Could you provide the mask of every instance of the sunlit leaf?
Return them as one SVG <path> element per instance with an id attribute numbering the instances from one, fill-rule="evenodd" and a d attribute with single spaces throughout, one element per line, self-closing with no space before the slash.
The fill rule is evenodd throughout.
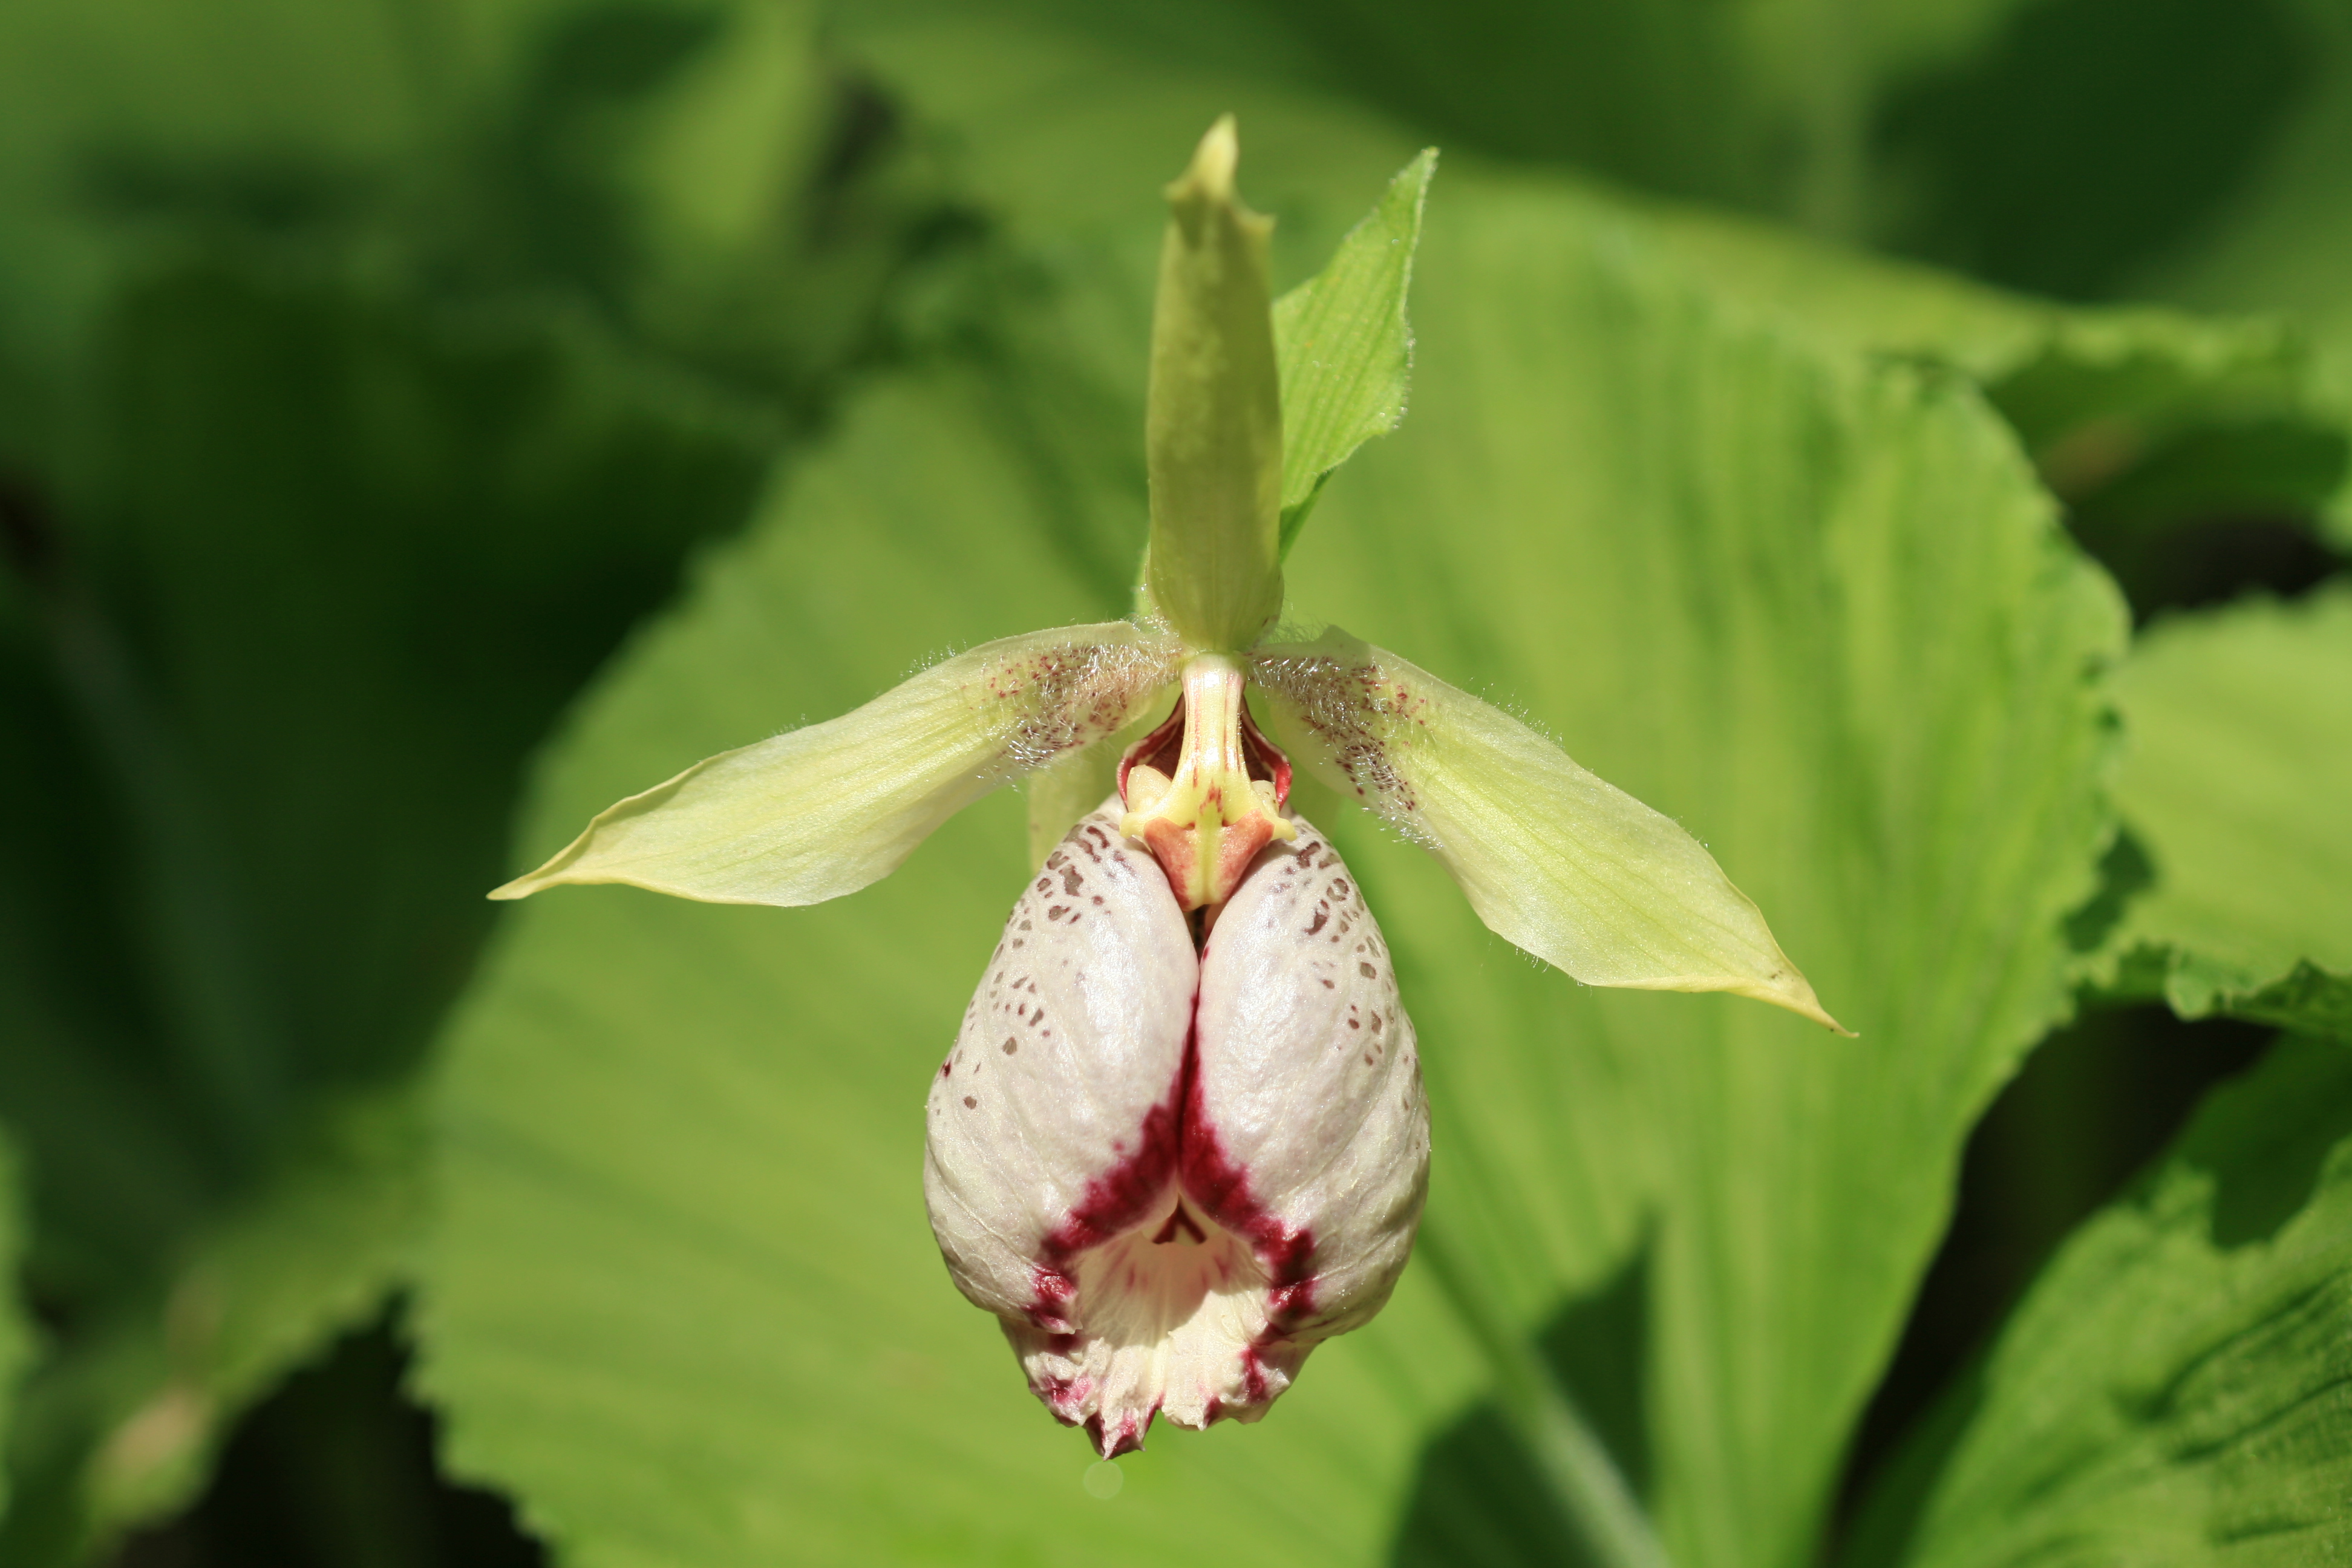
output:
<path id="1" fill-rule="evenodd" d="M 2139 640 L 2118 684 L 2131 742 L 2114 790 L 2131 836 L 2123 852 L 2146 858 L 2145 890 L 2132 889 L 2105 942 L 2104 975 L 2119 989 L 2158 988 L 2183 1017 L 2222 1012 L 2352 1036 L 2352 593 L 2337 587 L 2294 605 L 2258 600 L 2212 614 L 2164 622 Z"/>
<path id="2" fill-rule="evenodd" d="M 1381 908 L 1426 1040 L 1439 1137 L 1431 1218 L 1475 1236 L 1477 1265 L 1507 1282 L 1527 1329 L 1557 1321 L 1632 1273 L 1647 1305 L 1622 1352 L 1641 1358 L 1646 1424 L 1635 1447 L 1671 1552 L 1683 1563 L 1789 1563 L 1809 1553 L 1841 1451 L 1942 1223 L 1948 1175 L 1976 1110 L 2064 1003 L 2060 916 L 2086 894 L 2101 817 L 2090 777 L 2105 745 L 2093 673 L 2120 636 L 2111 593 L 2070 553 L 2005 430 L 1963 386 L 1893 371 L 1850 378 L 1772 335 L 1731 327 L 1654 252 L 1590 251 L 1575 214 L 1525 192 L 1432 226 L 1418 276 L 1415 418 L 1395 440 L 1367 449 L 1295 558 L 1294 595 L 1439 672 L 1471 672 L 1558 735 L 1582 764 L 1689 827 L 1759 909 L 1856 1042 L 1739 1001 L 1582 992 L 1559 995 L 1559 1021 L 1508 1042 L 1449 1019 L 1496 977 L 1474 947 L 1427 944 L 1443 894 L 1403 846 L 1349 848 Z M 1523 1213 L 1531 1192 L 1592 1192 L 1604 1157 L 1642 1173 L 1649 1219 L 1603 1271 L 1553 1263 L 1548 1289 Z M 1598 1108 L 1529 1090 L 1517 1052 L 1587 1059 L 1625 1099 Z"/>
<path id="3" fill-rule="evenodd" d="M 1513 1331 L 1530 1331 L 1637 1277 L 1632 1357 L 1646 1384 L 1642 1474 L 1680 1562 L 1790 1563 L 1809 1550 L 1844 1442 L 1934 1242 L 1958 1145 L 1974 1111 L 2067 999 L 2062 917 L 2088 896 L 2105 821 L 2093 778 L 2106 741 L 2095 677 L 2121 635 L 2114 597 L 2067 548 L 2006 427 L 1963 383 L 1820 357 L 1711 304 L 1706 287 L 1555 191 L 1470 179 L 1451 188 L 1415 283 L 1422 347 L 1413 423 L 1365 451 L 1297 554 L 1294 596 L 1454 679 L 1508 696 L 1595 769 L 1696 831 L 1863 1040 L 1733 999 L 1586 992 L 1512 955 L 1420 848 L 1340 823 L 1404 974 L 1440 1125 L 1431 1211 L 1472 1292 Z M 946 1287 L 919 1216 L 915 1093 L 965 999 L 1024 862 L 1018 823 L 985 804 L 947 826 L 894 878 L 821 910 L 700 910 L 614 889 L 532 900 L 449 1042 L 447 1219 L 428 1271 L 426 1384 L 449 1412 L 456 1463 L 509 1487 L 578 1563 L 850 1557 L 1188 1560 L 1197 1546 L 1180 1521 L 1213 1517 L 1234 1561 L 1374 1561 L 1412 1518 L 1458 1545 L 1476 1518 L 1521 1506 L 1496 1471 L 1442 1506 L 1432 1489 L 1486 1376 L 1469 1332 L 1418 1264 L 1381 1321 L 1328 1346 L 1263 1426 L 1156 1436 L 1116 1501 L 1096 1506 L 1077 1487 L 1085 1449 L 1033 1407 L 990 1325 Z M 1034 367 L 988 387 L 933 375 L 880 392 L 594 701 L 551 767 L 526 848 L 545 847 L 630 782 L 796 720 L 846 710 L 931 647 L 1110 610 L 1059 545 L 1071 511 L 1139 518 L 1136 481 L 1059 490 L 1032 467 L 1089 428 L 1003 410 Z M 1083 320 L 1138 321 L 1150 250 L 1090 274 Z"/>
<path id="4" fill-rule="evenodd" d="M 2352 1516 L 2343 1505 L 2352 1471 L 2352 1061 L 2335 1042 L 2289 1039 L 2253 1074 L 2215 1093 L 2167 1158 L 2131 1194 L 2091 1219 L 2048 1266 L 1945 1414 L 1942 1441 L 1911 1458 L 1933 1475 L 1909 1497 L 1891 1494 L 1864 1517 L 1856 1561 L 1935 1568 L 1984 1568 L 2020 1563 L 2313 1564 L 2340 1561 L 2352 1547 Z"/>

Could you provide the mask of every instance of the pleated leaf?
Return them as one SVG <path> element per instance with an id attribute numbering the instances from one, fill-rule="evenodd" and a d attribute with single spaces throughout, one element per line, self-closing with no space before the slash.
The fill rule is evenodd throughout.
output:
<path id="1" fill-rule="evenodd" d="M 2120 920 L 2108 936 L 2103 966 L 2122 990 L 2158 990 L 2184 1017 L 2221 1012 L 2352 1036 L 2352 593 L 2337 586 L 2296 605 L 2257 599 L 2222 611 L 2164 622 L 2138 641 L 2119 682 L 2130 747 L 2114 787 L 2131 837 L 2119 850 L 2123 875 L 2148 886 L 2119 886 Z"/>
<path id="2" fill-rule="evenodd" d="M 2168 1156 L 2130 1195 L 2088 1220 L 2041 1275 L 1944 1419 L 1958 1430 L 1911 1459 L 1933 1469 L 1933 1482 L 1888 1496 L 1864 1521 L 1859 1560 L 1930 1568 L 2160 1563 L 2170 1568 L 2264 1568 L 2342 1562 L 2352 1550 L 2352 1060 L 2334 1041 L 2288 1040 L 2253 1074 L 2214 1093 Z"/>

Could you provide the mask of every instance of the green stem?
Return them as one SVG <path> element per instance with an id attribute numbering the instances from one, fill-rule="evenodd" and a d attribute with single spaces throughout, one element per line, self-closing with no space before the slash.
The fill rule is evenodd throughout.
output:
<path id="1" fill-rule="evenodd" d="M 1532 1458 L 1565 1519 L 1583 1538 L 1598 1568 L 1670 1568 L 1669 1558 L 1612 1457 L 1545 1361 L 1505 1320 L 1440 1228 L 1425 1224 L 1416 1245 L 1423 1267 L 1430 1270 L 1486 1356 L 1494 1375 L 1496 1400 Z"/>

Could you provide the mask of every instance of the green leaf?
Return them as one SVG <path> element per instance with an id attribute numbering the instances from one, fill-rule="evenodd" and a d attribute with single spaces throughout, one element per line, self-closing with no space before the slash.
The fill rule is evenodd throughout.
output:
<path id="1" fill-rule="evenodd" d="M 1868 1561 L 1898 1561 L 1913 1568 L 1979 1568 L 2027 1563 L 2301 1564 L 2340 1561 L 2352 1546 L 2352 1519 L 2342 1504 L 2352 1469 L 2352 1059 L 2335 1043 L 2289 1039 L 2251 1075 L 2214 1093 L 2165 1161 L 2128 1196 L 2085 1223 L 2033 1284 L 1953 1407 L 1944 1455 L 1921 1454 L 1933 1476 L 1908 1510 L 1893 1495 L 1874 1502 L 1859 1528 Z"/>
<path id="2" fill-rule="evenodd" d="M 69 1552 L 83 1535 L 185 1495 L 226 1417 L 382 1289 L 384 1205 L 354 1204 L 339 1222 L 271 1230 L 348 1097 L 407 1079 L 488 930 L 520 757 L 638 610 L 656 602 L 686 546 L 739 519 L 765 466 L 765 432 L 708 399 L 655 379 L 573 323 L 487 312 L 459 328 L 404 304 L 325 283 L 199 263 L 162 272 L 121 302 L 80 417 L 88 468 L 53 471 L 15 505 L 37 566 L 0 597 L 0 750 L 41 762 L 0 777 L 0 1109 L 34 1176 L 26 1274 L 58 1321 L 13 1459 L 18 1502 L 8 1524 Z M 232 1230 L 250 1225 L 274 1235 L 271 1295 L 196 1399 L 166 1410 L 182 1426 L 164 1458 L 93 1481 L 115 1429 L 170 1380 L 165 1303 Z"/>
<path id="3" fill-rule="evenodd" d="M 1445 673 L 1475 671 L 1558 736 L 1581 763 L 1688 826 L 1769 919 L 1781 943 L 1860 1041 L 1826 1041 L 1800 1023 L 1738 1002 L 1580 992 L 1559 996 L 1553 1021 L 1505 1044 L 1462 994 L 1497 983 L 1475 945 L 1435 942 L 1424 920 L 1443 897 L 1399 847 L 1347 847 L 1385 918 L 1424 1040 L 1481 1043 L 1428 1054 L 1439 1153 L 1431 1206 L 1530 1331 L 1557 1321 L 1632 1267 L 1647 1281 L 1642 1358 L 1648 1496 L 1678 1563 L 1791 1563 L 1810 1556 L 1841 1453 L 1941 1226 L 1951 1169 L 1975 1112 L 2065 1004 L 2059 918 L 2085 894 L 2103 816 L 2091 780 L 2105 746 L 2095 672 L 2120 646 L 2113 595 L 2067 548 L 2007 432 L 1962 382 L 1890 367 L 1861 372 L 1741 323 L 1659 252 L 1584 226 L 1580 207 L 1513 188 L 1473 205 L 1463 182 L 1423 243 L 1414 426 L 1367 454 L 1294 563 L 1296 596 Z M 1592 1194 L 1602 1159 L 1639 1174 L 1636 1213 L 1588 1229 L 1583 1259 L 1529 1244 L 1528 1194 Z M 1582 1107 L 1508 1055 L 1574 1058 L 1617 1088 Z M 1465 520 L 1513 519 L 1513 527 L 1463 543 Z"/>
<path id="4" fill-rule="evenodd" d="M 1891 83 L 1874 106 L 1871 155 L 1881 197 L 1872 232 L 1879 244 L 2031 293 L 2074 299 L 2128 297 L 2133 273 L 2235 216 L 2259 164 L 2313 84 L 2316 62 L 2299 0 L 2071 0 L 2067 4 L 2009 6 L 2005 25 L 1969 53 Z"/>
<path id="5" fill-rule="evenodd" d="M 2204 321 L 2163 309 L 2064 307 L 1839 246 L 1782 226 L 1559 176 L 1550 182 L 1558 199 L 1580 205 L 1596 230 L 1670 256 L 1738 308 L 1767 318 L 1790 335 L 1842 355 L 1912 357 L 1951 367 L 1988 389 L 2054 489 L 2079 517 L 2136 527 L 2225 512 L 2312 512 L 2343 489 L 2352 378 L 2314 369 L 2304 334 L 2275 321 Z M 1117 232 L 1150 205 L 1133 176 L 1192 138 L 1200 117 L 1234 109 L 1250 131 L 1254 194 L 1278 218 L 1276 272 L 1299 276 L 1322 264 L 1356 210 L 1334 194 L 1360 190 L 1403 162 L 1445 121 L 1408 113 L 1392 72 L 1405 61 L 1425 61 L 1431 83 L 1453 76 L 1493 98 L 1495 61 L 1463 68 L 1450 20 L 1373 69 L 1335 77 L 1324 56 L 1349 58 L 1348 47 L 1286 29 L 1248 4 L 1192 10 L 1180 28 L 1138 0 L 997 0 L 989 8 L 896 0 L 850 8 L 839 20 L 841 40 L 928 119 L 951 128 L 977 195 L 1037 234 Z M 1982 39 L 2005 6 L 1963 3 L 1849 25 L 1882 38 L 1889 68 L 1948 57 Z M 1511 68 L 1541 59 L 1514 112 L 1561 125 L 1560 71 L 1630 57 L 1556 37 L 1549 56 L 1516 24 L 1495 34 L 1510 42 Z M 1802 16 L 1777 6 L 1755 20 L 1800 77 L 1813 64 Z M 1453 150 L 1467 174 L 1481 165 L 1465 144 Z M 1852 59 L 1879 51 L 1857 37 Z M 2228 301 L 2239 309 L 2264 309 L 2259 297 Z"/>
<path id="6" fill-rule="evenodd" d="M 2352 1036 L 2352 823 L 2343 805 L 2352 795 L 2352 591 L 2337 586 L 2292 605 L 2262 600 L 2161 623 L 2139 640 L 2117 684 L 2131 740 L 2114 793 L 2153 886 L 2123 907 L 2094 965 L 2094 976 L 2112 990 L 2160 993 L 2184 1018 L 2220 1013 Z"/>
<path id="7" fill-rule="evenodd" d="M 1641 1477 L 1677 1563 L 1792 1564 L 1811 1553 L 1845 1442 L 1940 1227 L 1953 1165 L 1973 1114 L 2069 999 L 2062 917 L 2087 897 L 2107 823 L 2094 781 L 2108 741 L 2096 679 L 2122 637 L 2115 596 L 2069 548 L 2006 426 L 1959 378 L 1819 354 L 1715 301 L 1709 285 L 1571 192 L 1468 176 L 1423 247 L 1415 425 L 1368 450 L 1296 559 L 1296 596 L 1454 679 L 1504 691 L 1597 771 L 1686 825 L 1759 904 L 1861 1041 L 1738 1000 L 1583 991 L 1489 936 L 1436 862 L 1355 820 L 1337 824 L 1405 975 L 1440 1127 L 1430 1212 L 1482 1313 L 1528 1334 L 1636 1276 L 1646 1281 L 1632 1342 L 1610 1342 L 1646 1384 L 1620 1465 Z M 1262 1426 L 1157 1436 L 1112 1504 L 1085 1502 L 1082 1445 L 1034 1409 L 991 1325 L 945 1286 L 919 1215 L 915 1088 L 950 1033 L 1024 864 L 1014 815 L 985 802 L 940 831 L 895 878 L 817 910 L 727 910 L 586 889 L 527 904 L 447 1043 L 446 1215 L 428 1269 L 425 1382 L 449 1413 L 455 1462 L 512 1489 L 574 1562 L 1191 1560 L 1203 1518 L 1234 1562 L 1371 1562 L 1400 1541 L 1399 1501 L 1459 1555 L 1483 1519 L 1556 1505 L 1514 1496 L 1495 1468 L 1442 1504 L 1448 1454 L 1494 1371 L 1476 1335 L 1418 1267 L 1375 1325 L 1328 1345 Z M 940 374 L 877 390 L 762 523 L 599 693 L 551 764 L 528 833 L 536 850 L 631 784 L 794 721 L 855 707 L 928 648 L 1116 609 L 1060 541 L 1139 508 L 1134 475 L 1092 485 L 1088 430 L 1003 406 L 1042 374 Z M 1074 320 L 1129 323 L 1137 380 L 1154 217 L 1147 202 L 1055 275 Z M 1148 188 L 1164 148 L 1128 173 Z"/>
<path id="8" fill-rule="evenodd" d="M 367 176 L 415 152 L 428 121 L 398 12 L 381 7 L 238 0 L 193 10 L 157 0 L 26 0 L 0 13 L 0 97 L 13 106 L 0 134 L 0 235 L 5 236 L 7 289 L 0 290 L 0 339 L 54 375 L 74 370 L 122 268 L 141 248 L 121 220 L 166 215 L 299 225 L 341 208 Z"/>
<path id="9" fill-rule="evenodd" d="M 2308 80 L 2305 89 L 2283 106 L 2283 123 L 2224 222 L 2215 223 L 2133 280 L 2140 293 L 2209 310 L 2289 311 L 2310 331 L 2318 347 L 2317 374 L 2340 431 L 2352 426 L 2352 288 L 2347 288 L 2340 260 L 2352 240 L 2352 174 L 2341 153 L 2352 128 L 2352 10 L 2336 0 L 2300 0 L 2289 8 Z M 2352 552 L 2352 484 L 2337 488 L 2326 519 L 2337 550 Z"/>
<path id="10" fill-rule="evenodd" d="M 1423 207 L 1437 156 L 1427 148 L 1396 175 L 1372 212 L 1349 232 L 1325 269 L 1276 300 L 1273 319 L 1283 382 L 1284 456 L 1280 551 L 1286 557 L 1327 477 L 1365 441 L 1393 430 L 1405 415 L 1412 342 L 1405 309 Z"/>
<path id="11" fill-rule="evenodd" d="M 12 1287 L 0 1294 L 0 1445 L 13 1437 L 18 1377 L 36 1349 L 33 1330 L 23 1310 L 17 1289 Z M 25 1227 L 20 1192 L 20 1164 L 11 1146 L 0 1141 L 0 1268 L 12 1282 L 18 1278 L 17 1266 L 22 1255 Z M 4 1517 L 10 1502 L 5 1472 L 0 1472 L 0 1517 Z"/>
<path id="12" fill-rule="evenodd" d="M 122 1293 L 34 1369 L 25 1383 L 8 1459 L 17 1500 L 0 1530 L 0 1556 L 24 1565 L 76 1563 L 133 1525 L 184 1506 L 203 1486 L 229 1420 L 337 1332 L 364 1324 L 406 1272 L 424 1216 L 425 1154 L 414 1097 L 404 1091 L 351 1097 L 314 1117 L 268 1185 L 216 1213 L 162 1262 L 164 1277 L 144 1290 Z"/>

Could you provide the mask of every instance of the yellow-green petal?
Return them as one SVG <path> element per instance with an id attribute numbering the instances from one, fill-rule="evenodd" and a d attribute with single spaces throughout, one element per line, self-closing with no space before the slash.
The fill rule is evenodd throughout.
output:
<path id="1" fill-rule="evenodd" d="M 850 893 L 887 875 L 952 814 L 1003 784 L 1114 732 L 1172 679 L 1179 653 L 1168 640 L 1120 621 L 1043 631 L 991 642 L 929 668 L 847 715 L 712 757 L 600 813 L 571 845 L 538 869 L 495 890 L 493 899 L 517 899 L 561 883 L 623 883 L 709 902 L 805 905 Z"/>
<path id="2" fill-rule="evenodd" d="M 1838 1029 L 1800 971 L 1780 951 L 1759 911 L 1684 827 L 1578 765 L 1556 744 L 1519 721 L 1388 652 L 1332 628 L 1314 643 L 1264 647 L 1252 655 L 1254 675 L 1270 692 L 1293 756 L 1335 787 L 1350 793 L 1439 856 L 1488 927 L 1523 949 L 1589 984 L 1675 991 L 1726 991 L 1772 1003 Z"/>
<path id="3" fill-rule="evenodd" d="M 1195 647 L 1230 652 L 1248 646 L 1280 610 L 1279 520 L 1283 468 L 1280 389 L 1273 332 L 1267 254 L 1272 221 L 1242 206 L 1234 185 L 1238 150 L 1234 121 L 1227 115 L 1210 129 L 1185 174 L 1167 189 L 1171 215 L 1163 243 L 1155 306 L 1146 428 L 1151 522 L 1146 580 L 1159 612 Z"/>

